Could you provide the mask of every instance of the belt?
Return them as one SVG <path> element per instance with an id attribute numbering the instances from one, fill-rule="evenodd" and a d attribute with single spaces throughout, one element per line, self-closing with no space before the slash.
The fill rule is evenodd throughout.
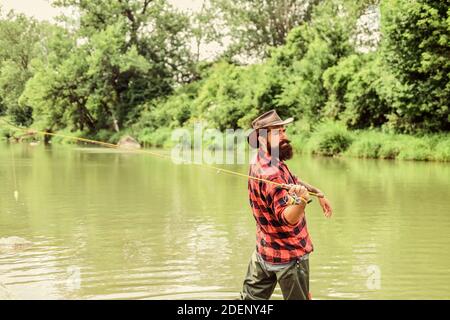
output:
<path id="1" fill-rule="evenodd" d="M 262 257 L 257 253 L 256 252 L 259 261 L 267 271 L 279 271 L 287 267 L 293 266 L 293 265 L 297 263 L 297 264 L 301 262 L 309 259 L 309 253 L 306 254 L 290 262 L 283 264 L 274 264 L 264 261 Z"/>
<path id="2" fill-rule="evenodd" d="M 309 253 L 306 253 L 306 254 L 302 256 L 299 258 L 297 258 L 297 261 L 300 262 L 306 260 L 310 259 L 309 258 Z"/>

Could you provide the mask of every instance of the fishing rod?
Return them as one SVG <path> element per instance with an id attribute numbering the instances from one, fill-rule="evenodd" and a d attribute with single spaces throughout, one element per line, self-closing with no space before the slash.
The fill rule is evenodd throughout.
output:
<path id="1" fill-rule="evenodd" d="M 108 148 L 115 149 L 119 149 L 120 145 L 105 142 L 91 139 L 76 137 L 67 135 L 36 130 L 31 130 L 24 128 L 19 127 L 15 125 L 4 119 L 0 119 L 0 120 L 11 127 L 24 132 L 30 133 L 30 131 L 35 134 L 40 134 L 44 136 L 48 136 L 59 137 L 66 139 L 78 141 L 102 146 Z M 202 163 L 192 163 L 198 166 L 215 170 L 217 174 L 224 173 L 258 181 L 274 185 L 280 188 L 286 189 L 290 189 L 292 187 L 286 184 L 280 183 L 266 179 L 256 177 L 211 165 L 206 165 Z M 170 156 L 144 149 L 132 150 L 121 149 L 121 150 L 133 153 L 143 153 L 167 159 L 172 159 Z M 319 197 L 319 193 L 309 192 L 310 195 L 314 196 Z"/>

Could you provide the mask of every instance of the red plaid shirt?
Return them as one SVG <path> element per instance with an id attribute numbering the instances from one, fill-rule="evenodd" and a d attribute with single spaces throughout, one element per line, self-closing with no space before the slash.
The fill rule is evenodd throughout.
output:
<path id="1" fill-rule="evenodd" d="M 292 225 L 284 218 L 284 210 L 288 205 L 289 195 L 286 189 L 280 188 L 276 185 L 252 179 L 248 180 L 249 198 L 254 217 L 257 223 L 256 239 L 257 241 L 256 247 L 257 251 L 266 262 L 273 263 L 288 263 L 304 255 L 313 251 L 313 246 L 308 232 L 305 218 L 301 219 L 296 225 Z M 277 161 L 271 162 L 271 156 L 265 151 L 260 149 L 253 164 L 250 165 L 249 175 L 259 178 L 265 179 L 284 184 L 298 184 L 298 180 L 296 176 L 292 175 L 285 163 L 281 161 Z"/>

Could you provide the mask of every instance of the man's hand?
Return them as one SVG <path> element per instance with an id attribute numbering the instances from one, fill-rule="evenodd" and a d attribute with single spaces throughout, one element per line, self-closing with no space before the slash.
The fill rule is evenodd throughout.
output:
<path id="1" fill-rule="evenodd" d="M 302 198 L 307 202 L 309 201 L 310 197 L 308 190 L 307 191 L 306 187 L 299 185 L 290 185 L 289 193 L 293 194 L 295 193 L 298 197 Z"/>
<path id="2" fill-rule="evenodd" d="M 286 185 L 289 189 L 288 188 L 290 194 L 295 193 L 297 196 L 309 201 L 310 197 L 308 190 L 305 186 L 301 185 Z M 321 195 L 318 199 L 324 213 L 325 217 L 330 218 L 332 215 L 333 211 L 331 205 L 329 201 L 326 197 L 322 196 Z"/>
<path id="3" fill-rule="evenodd" d="M 305 208 L 307 203 L 309 199 L 309 194 L 307 190 L 304 186 L 296 185 L 285 185 L 288 189 L 289 194 L 295 194 L 297 197 L 301 197 L 303 199 L 299 205 L 289 205 L 283 212 L 284 217 L 289 225 L 294 226 L 298 224 L 300 220 L 304 218 L 305 214 Z"/>
<path id="4" fill-rule="evenodd" d="M 319 202 L 323 210 L 325 217 L 330 218 L 332 215 L 332 209 L 330 203 L 326 197 L 321 197 L 317 199 L 319 199 Z"/>

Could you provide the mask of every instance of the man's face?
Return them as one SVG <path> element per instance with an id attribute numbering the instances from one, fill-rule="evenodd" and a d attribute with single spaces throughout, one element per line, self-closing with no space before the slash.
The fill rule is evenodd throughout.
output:
<path id="1" fill-rule="evenodd" d="M 286 131 L 284 126 L 279 126 L 277 127 L 272 127 L 268 129 L 267 134 L 267 145 L 269 153 L 278 152 L 279 157 L 281 161 L 288 160 L 292 158 L 293 154 L 293 150 L 289 140 L 287 136 Z"/>
<path id="2" fill-rule="evenodd" d="M 286 131 L 284 126 L 280 126 L 282 127 L 273 127 L 268 129 L 268 144 L 269 146 L 276 147 L 284 142 L 288 140 L 287 137 Z"/>

